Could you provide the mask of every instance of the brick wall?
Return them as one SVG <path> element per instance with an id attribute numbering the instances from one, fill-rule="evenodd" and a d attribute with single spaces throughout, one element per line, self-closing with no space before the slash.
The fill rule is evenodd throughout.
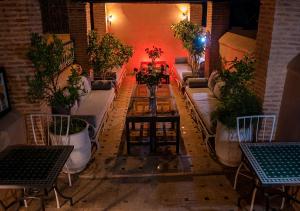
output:
<path id="1" fill-rule="evenodd" d="M 190 4 L 190 21 L 197 24 L 202 25 L 202 4 Z"/>
<path id="2" fill-rule="evenodd" d="M 256 91 L 263 100 L 263 108 L 265 113 L 279 114 L 287 70 L 288 63 L 300 52 L 300 1 L 292 1 L 276 0 L 275 2 L 272 0 L 265 0 L 261 2 L 259 25 L 257 37 L 257 42 L 256 55 L 257 59 L 256 76 Z"/>
<path id="3" fill-rule="evenodd" d="M 98 34 L 100 39 L 104 34 L 105 34 L 107 30 L 106 21 L 106 13 L 105 4 L 103 3 L 94 3 L 93 5 L 94 23 L 94 29 Z"/>
<path id="4" fill-rule="evenodd" d="M 75 44 L 74 49 L 75 47 L 75 58 L 77 63 L 81 64 L 84 69 L 88 69 L 89 67 L 87 52 L 86 53 L 88 42 L 88 34 L 91 29 L 90 16 L 90 7 L 89 3 L 83 3 L 75 1 L 68 1 L 68 8 L 69 26 L 69 30 L 71 38 L 74 42 Z"/>
<path id="5" fill-rule="evenodd" d="M 273 25 L 274 20 L 275 2 L 274 0 L 261 0 L 260 10 L 258 30 L 257 34 L 256 43 L 256 51 L 255 55 L 256 59 L 255 82 L 255 90 L 258 95 L 263 99 L 265 90 L 266 80 L 266 74 L 268 66 L 269 57 L 272 37 Z"/>
<path id="6" fill-rule="evenodd" d="M 40 105 L 30 103 L 27 99 L 27 92 L 28 88 L 26 78 L 28 76 L 33 75 L 34 70 L 31 61 L 27 59 L 26 54 L 30 43 L 31 33 L 33 32 L 42 33 L 42 26 L 40 9 L 39 4 L 39 0 L 32 0 L 28 1 L 22 0 L 17 0 L 13 1 L 9 0 L 0 1 L 0 12 L 1 10 L 0 21 L 1 26 L 0 29 L 0 65 L 5 67 L 8 79 L 8 89 L 12 107 L 24 116 L 27 114 L 40 111 Z"/>
<path id="7" fill-rule="evenodd" d="M 208 77 L 210 72 L 211 72 L 218 66 L 219 62 L 219 46 L 218 41 L 221 36 L 228 30 L 229 26 L 230 11 L 229 2 L 227 1 L 218 2 L 208 1 L 207 4 L 207 24 L 206 28 L 210 35 L 209 38 L 208 44 L 205 55 L 205 76 Z"/>

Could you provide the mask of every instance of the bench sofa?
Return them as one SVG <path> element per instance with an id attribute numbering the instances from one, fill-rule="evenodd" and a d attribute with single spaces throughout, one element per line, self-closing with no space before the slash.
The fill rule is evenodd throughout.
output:
<path id="1" fill-rule="evenodd" d="M 174 77 L 179 89 L 184 92 L 184 87 L 186 86 L 186 82 L 188 78 L 194 78 L 191 66 L 187 57 L 176 57 L 173 71 Z M 202 64 L 200 70 L 200 74 L 204 74 L 204 58 L 200 58 L 200 60 Z"/>
<path id="2" fill-rule="evenodd" d="M 219 101 L 220 94 L 220 90 L 224 82 L 216 82 L 217 72 L 213 72 L 208 80 L 201 78 L 189 78 L 186 85 L 184 94 L 187 106 L 194 120 L 197 124 L 200 131 L 202 131 L 205 138 L 204 140 L 206 145 L 208 149 L 208 143 L 210 138 L 214 138 L 216 130 L 216 123 L 211 120 L 211 114 L 216 108 Z"/>

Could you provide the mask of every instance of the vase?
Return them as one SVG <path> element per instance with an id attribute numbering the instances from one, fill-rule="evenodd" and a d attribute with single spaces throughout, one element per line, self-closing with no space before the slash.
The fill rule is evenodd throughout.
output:
<path id="1" fill-rule="evenodd" d="M 148 87 L 150 98 L 155 98 L 156 90 L 156 85 L 149 85 Z"/>

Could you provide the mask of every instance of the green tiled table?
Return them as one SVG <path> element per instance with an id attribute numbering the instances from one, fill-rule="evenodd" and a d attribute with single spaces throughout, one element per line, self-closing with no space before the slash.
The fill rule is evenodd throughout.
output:
<path id="1" fill-rule="evenodd" d="M 296 142 L 273 142 L 269 143 L 241 143 L 240 145 L 243 152 L 256 174 L 260 182 L 263 187 L 270 186 L 287 186 L 300 185 L 300 143 Z"/>

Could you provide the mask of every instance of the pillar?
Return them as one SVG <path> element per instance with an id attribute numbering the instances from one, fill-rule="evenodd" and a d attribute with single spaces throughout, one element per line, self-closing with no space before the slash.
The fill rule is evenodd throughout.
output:
<path id="1" fill-rule="evenodd" d="M 88 41 L 88 34 L 91 30 L 90 15 L 90 4 L 88 3 L 69 0 L 68 2 L 68 6 L 69 28 L 69 32 L 72 40 L 74 41 L 75 59 L 77 63 L 81 64 L 84 69 L 88 69 L 89 67 L 88 57 L 87 53 Z"/>
<path id="2" fill-rule="evenodd" d="M 218 41 L 221 36 L 229 29 L 230 9 L 229 1 L 215 1 L 209 0 L 207 3 L 207 22 L 206 29 L 209 35 L 208 40 L 207 46 L 205 54 L 205 77 L 208 77 L 211 72 L 216 68 L 218 67 L 219 61 L 219 45 Z"/>

